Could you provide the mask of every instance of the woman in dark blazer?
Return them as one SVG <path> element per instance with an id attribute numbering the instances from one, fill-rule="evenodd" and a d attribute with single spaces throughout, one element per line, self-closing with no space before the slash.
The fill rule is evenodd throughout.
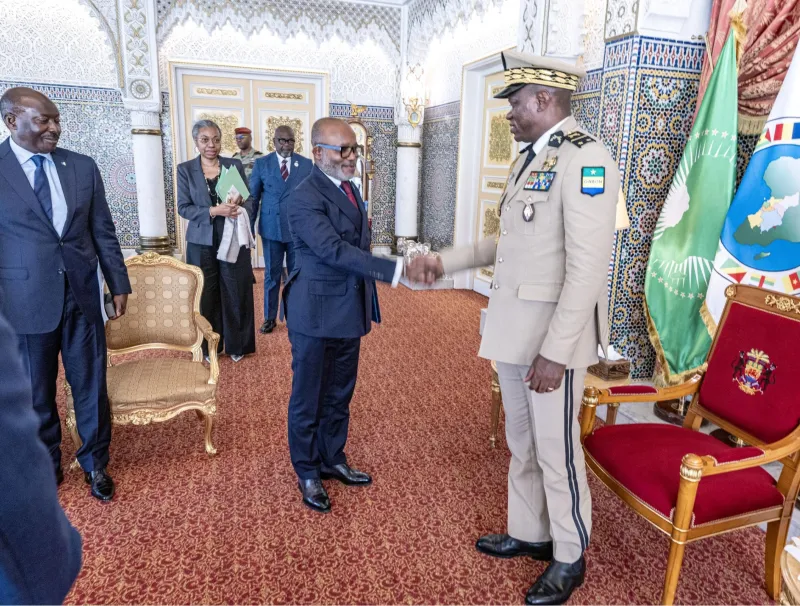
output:
<path id="1" fill-rule="evenodd" d="M 214 331 L 221 335 L 220 346 L 237 363 L 245 354 L 255 353 L 255 331 L 253 286 L 254 282 L 249 248 L 241 247 L 235 264 L 218 260 L 217 255 L 227 217 L 237 217 L 244 207 L 252 217 L 252 200 L 243 201 L 240 195 L 231 200 L 221 200 L 215 190 L 222 166 L 236 168 L 246 183 L 243 167 L 239 160 L 221 157 L 221 129 L 211 120 L 200 120 L 193 126 L 192 134 L 199 156 L 177 166 L 177 204 L 179 214 L 189 222 L 186 234 L 186 262 L 200 268 L 205 276 L 200 306 L 201 314 L 209 320 Z M 204 340 L 203 347 L 207 356 L 207 344 Z"/>

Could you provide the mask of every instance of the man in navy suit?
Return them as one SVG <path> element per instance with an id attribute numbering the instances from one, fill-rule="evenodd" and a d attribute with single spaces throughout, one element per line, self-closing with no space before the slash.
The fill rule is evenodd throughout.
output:
<path id="1" fill-rule="evenodd" d="M 0 437 L 3 453 L 0 457 L 0 485 L 4 489 L 0 501 L 0 604 L 61 604 L 81 569 L 81 537 L 69 522 L 59 504 L 50 456 L 38 437 L 39 421 L 33 410 L 30 381 L 22 366 L 14 332 L 0 314 Z"/>
<path id="2" fill-rule="evenodd" d="M 278 309 L 279 290 L 285 255 L 288 273 L 293 272 L 295 261 L 294 247 L 289 227 L 287 202 L 293 189 L 310 174 L 313 165 L 310 159 L 294 153 L 295 139 L 293 130 L 287 126 L 280 126 L 275 130 L 273 142 L 276 151 L 256 160 L 250 179 L 250 189 L 255 209 L 250 221 L 254 224 L 259 216 L 259 233 L 261 237 L 265 264 L 264 297 L 264 321 L 260 329 L 261 334 L 271 333 L 275 327 Z"/>
<path id="3" fill-rule="evenodd" d="M 311 136 L 315 165 L 310 174 L 293 192 L 288 200 L 289 218 L 295 248 L 296 264 L 284 290 L 284 304 L 292 351 L 293 380 L 288 415 L 289 444 L 292 463 L 297 474 L 304 504 L 317 511 L 330 512 L 330 500 L 320 480 L 332 478 L 349 485 L 366 485 L 373 481 L 370 476 L 349 466 L 344 452 L 349 423 L 349 408 L 356 382 L 361 338 L 369 332 L 373 321 L 379 321 L 375 279 L 398 284 L 403 268 L 402 259 L 386 259 L 370 254 L 371 235 L 363 202 L 351 182 L 360 150 L 353 130 L 345 121 L 324 117 L 314 124 Z"/>
<path id="4" fill-rule="evenodd" d="M 33 391 L 33 406 L 40 419 L 40 438 L 48 448 L 59 484 L 64 479 L 61 464 L 61 426 L 56 404 L 59 352 L 72 390 L 78 431 L 83 444 L 76 455 L 95 498 L 109 501 L 114 495 L 114 482 L 106 472 L 111 434 L 110 415 L 106 383 L 106 345 L 97 272 L 98 263 L 114 300 L 115 317 L 123 316 L 131 288 L 97 165 L 92 158 L 57 147 L 61 131 L 59 110 L 48 98 L 33 89 L 12 87 L 0 99 L 0 113 L 12 136 L 0 144 L 0 288 L 4 293 L 0 307 L 18 336 L 19 348 Z"/>

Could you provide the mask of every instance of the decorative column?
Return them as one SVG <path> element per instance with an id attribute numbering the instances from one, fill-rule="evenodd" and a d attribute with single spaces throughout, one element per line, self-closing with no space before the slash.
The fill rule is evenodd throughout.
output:
<path id="1" fill-rule="evenodd" d="M 418 208 L 421 142 L 421 127 L 402 120 L 398 127 L 397 160 L 397 188 L 395 214 L 395 246 L 398 238 L 416 240 L 418 236 Z"/>
<path id="2" fill-rule="evenodd" d="M 162 141 L 159 114 L 155 112 L 135 110 L 131 112 L 134 165 L 135 169 L 140 241 L 137 253 L 154 252 L 170 256 L 173 252 L 167 230 Z"/>
<path id="3" fill-rule="evenodd" d="M 156 33 L 156 0 L 118 0 L 119 26 L 123 104 L 131 113 L 133 151 L 136 182 L 140 243 L 137 252 L 154 252 L 171 255 L 173 251 L 167 231 L 162 139 L 160 125 L 161 99 L 158 72 Z"/>

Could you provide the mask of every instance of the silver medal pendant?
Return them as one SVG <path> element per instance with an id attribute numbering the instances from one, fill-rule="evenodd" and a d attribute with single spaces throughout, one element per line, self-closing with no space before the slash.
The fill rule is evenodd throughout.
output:
<path id="1" fill-rule="evenodd" d="M 532 204 L 525 204 L 523 211 L 523 218 L 525 222 L 530 222 L 533 220 L 535 212 L 534 208 Z"/>

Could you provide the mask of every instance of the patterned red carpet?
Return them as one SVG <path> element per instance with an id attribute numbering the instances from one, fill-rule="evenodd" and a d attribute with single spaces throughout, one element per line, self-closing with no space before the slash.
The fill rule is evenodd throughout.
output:
<path id="1" fill-rule="evenodd" d="M 374 473 L 374 486 L 354 489 L 327 482 L 334 509 L 328 516 L 315 513 L 302 506 L 288 456 L 286 422 L 291 380 L 289 343 L 283 324 L 271 335 L 258 335 L 258 353 L 236 364 L 223 357 L 215 444 L 220 454 L 211 459 L 203 452 L 202 425 L 191 413 L 159 426 L 114 428 L 110 470 L 119 487 L 113 503 L 103 505 L 90 497 L 80 472 L 70 471 L 60 493 L 64 508 L 84 538 L 84 567 L 67 602 L 115 604 L 266 603 L 384 604 L 523 603 L 525 590 L 545 565 L 528 559 L 501 561 L 479 555 L 472 545 L 480 534 L 505 530 L 507 450 L 502 439 L 496 451 L 489 450 L 490 364 L 477 358 L 479 310 L 486 300 L 474 293 L 382 289 L 383 322 L 363 342 L 360 378 L 354 399 L 348 450 L 351 464 Z M 591 476 L 595 510 L 586 584 L 573 595 L 572 603 L 614 604 L 659 602 L 669 540 L 633 514 Z M 755 528 L 689 545 L 677 597 L 679 603 L 710 604 L 769 603 L 763 587 L 764 535 Z M 65 439 L 65 466 L 74 451 Z M 261 273 L 255 299 L 261 301 Z"/>

